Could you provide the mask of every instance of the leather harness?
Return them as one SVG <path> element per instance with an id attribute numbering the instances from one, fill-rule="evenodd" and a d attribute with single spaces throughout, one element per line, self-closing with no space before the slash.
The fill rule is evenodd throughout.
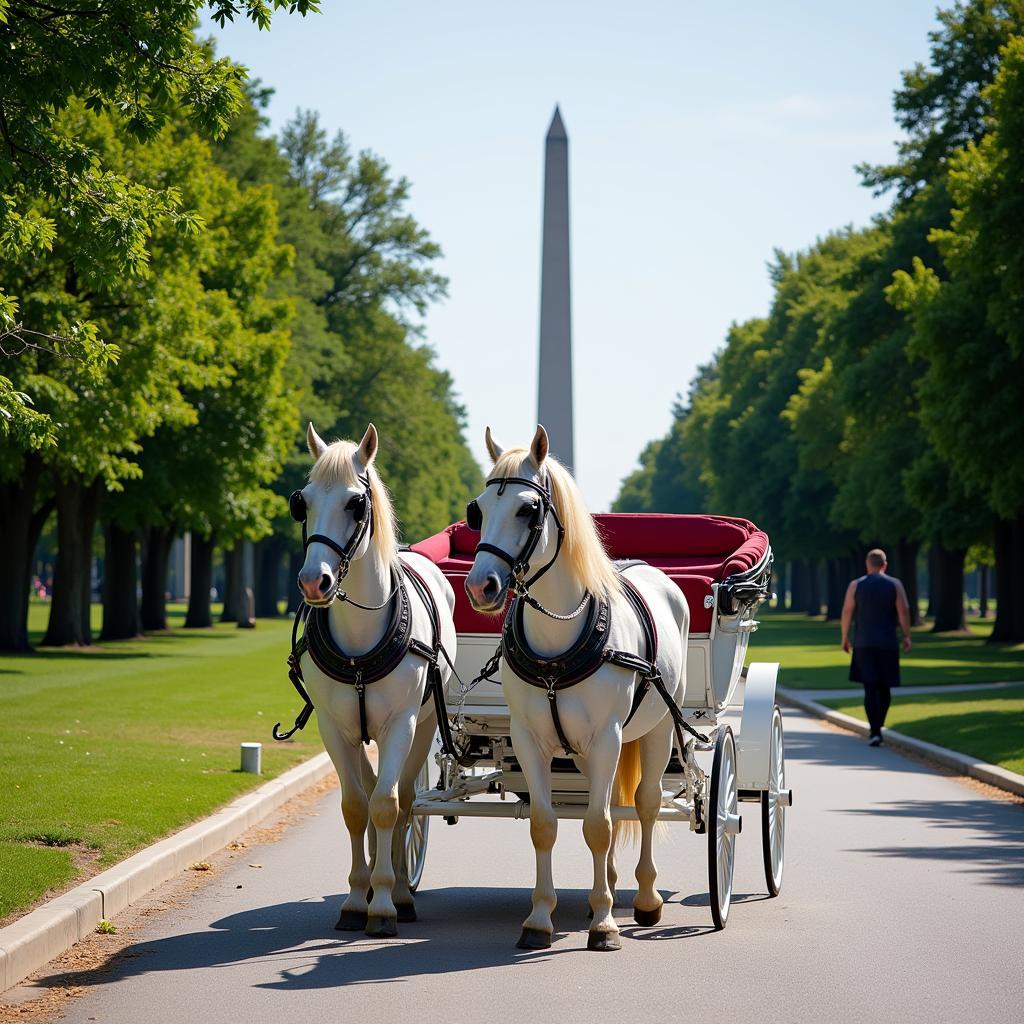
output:
<path id="1" fill-rule="evenodd" d="M 489 478 L 485 486 L 498 485 L 500 495 L 510 482 L 536 489 L 542 501 L 531 523 L 531 531 L 523 550 L 517 558 L 489 543 L 478 543 L 476 552 L 492 552 L 510 565 L 509 586 L 514 595 L 497 650 L 473 683 L 494 676 L 502 656 L 516 676 L 531 685 L 545 689 L 556 733 L 566 755 L 576 754 L 564 732 L 557 705 L 557 692 L 582 682 L 608 663 L 635 671 L 640 676 L 624 726 L 630 722 L 652 686 L 662 697 L 672 718 L 680 753 L 684 750 L 683 730 L 705 743 L 709 739 L 691 727 L 665 685 L 657 666 L 658 640 L 653 614 L 639 590 L 624 574 L 628 568 L 645 563 L 641 559 L 616 563 L 624 594 L 637 617 L 644 635 L 645 657 L 608 647 L 612 611 L 608 599 L 597 599 L 587 591 L 576 611 L 564 616 L 550 612 L 528 593 L 528 587 L 553 566 L 560 552 L 565 533 L 547 483 L 516 477 Z M 549 658 L 536 654 L 527 643 L 523 621 L 526 603 L 551 618 L 569 620 L 587 608 L 587 620 L 579 639 L 564 653 Z M 539 542 L 545 519 L 550 512 L 557 527 L 557 547 L 552 559 L 528 580 L 530 560 Z M 475 499 L 467 507 L 467 526 L 480 530 L 483 516 Z"/>
<path id="2" fill-rule="evenodd" d="M 404 561 L 392 571 L 393 591 L 383 607 L 393 604 L 388 628 L 376 646 L 361 655 L 352 655 L 344 651 L 332 637 L 329 626 L 329 607 L 313 607 L 303 602 L 295 615 L 292 632 L 292 649 L 288 657 L 289 679 L 305 703 L 290 730 L 282 731 L 278 722 L 272 730 L 274 740 L 286 740 L 307 724 L 315 707 L 303 683 L 301 656 L 307 652 L 318 669 L 334 681 L 354 686 L 358 697 L 361 742 L 370 743 L 365 702 L 365 687 L 391 674 L 410 653 L 426 659 L 428 666 L 427 682 L 421 706 L 433 697 L 441 738 L 442 753 L 453 755 L 460 764 L 472 763 L 455 748 L 447 715 L 439 655 L 455 670 L 441 642 L 439 613 L 426 580 Z M 352 556 L 369 528 L 372 535 L 372 500 L 368 480 L 363 476 L 365 491 L 354 511 L 357 523 L 352 537 L 342 548 L 326 535 L 306 535 L 306 507 L 300 491 L 296 491 L 289 500 L 292 516 L 302 523 L 304 550 L 313 542 L 325 543 L 341 556 L 338 585 L 348 572 Z M 431 622 L 431 644 L 427 645 L 412 636 L 412 610 L 407 583 L 411 583 L 427 611 Z M 302 636 L 298 636 L 299 626 L 304 626 Z M 351 600 L 341 593 L 341 600 Z"/>

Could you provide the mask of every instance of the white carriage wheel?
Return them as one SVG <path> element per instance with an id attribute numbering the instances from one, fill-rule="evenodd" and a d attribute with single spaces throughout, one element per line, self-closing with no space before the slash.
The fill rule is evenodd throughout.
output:
<path id="1" fill-rule="evenodd" d="M 411 814 L 406 829 L 405 850 L 410 890 L 415 892 L 421 881 L 425 863 L 428 835 L 429 819 L 427 815 Z M 416 781 L 417 797 L 431 787 L 429 766 L 432 759 L 429 754 Z"/>
<path id="2" fill-rule="evenodd" d="M 775 705 L 772 720 L 770 745 L 769 784 L 768 791 L 763 791 L 761 799 L 762 844 L 766 883 L 770 897 L 777 896 L 781 890 L 784 866 L 786 804 L 780 801 L 780 792 L 785 791 L 785 765 L 783 725 L 780 709 Z"/>
<path id="3" fill-rule="evenodd" d="M 739 826 L 735 741 L 730 727 L 726 726 L 719 730 L 715 747 L 707 812 L 708 816 L 708 861 L 710 902 L 715 929 L 725 928 L 731 903 L 735 862 L 735 844 Z"/>

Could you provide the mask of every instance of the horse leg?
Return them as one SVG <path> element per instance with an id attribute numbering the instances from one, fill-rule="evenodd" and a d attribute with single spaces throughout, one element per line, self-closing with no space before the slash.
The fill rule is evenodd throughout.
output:
<path id="1" fill-rule="evenodd" d="M 325 713 L 317 718 L 322 739 L 338 774 L 341 785 L 341 806 L 343 818 L 350 837 L 351 851 L 351 868 L 348 878 L 349 892 L 342 904 L 336 930 L 362 930 L 367 925 L 367 891 L 371 880 L 365 852 L 365 838 L 368 821 L 368 803 L 360 769 L 360 751 L 347 743 Z"/>
<path id="2" fill-rule="evenodd" d="M 376 785 L 377 777 L 368 756 L 366 745 L 360 744 L 359 750 L 360 756 L 360 770 L 364 792 L 368 794 L 372 793 Z M 375 861 L 377 843 L 375 827 L 370 823 L 367 830 L 367 836 L 369 851 L 368 861 L 371 865 Z M 372 889 L 368 898 L 372 898 Z"/>
<path id="3" fill-rule="evenodd" d="M 399 814 L 393 834 L 392 847 L 392 857 L 396 880 L 392 893 L 399 923 L 417 921 L 417 916 L 409 879 L 409 867 L 406 852 L 406 834 L 411 815 L 411 808 L 416 796 L 416 787 L 420 772 L 429 752 L 436 727 L 436 717 L 432 715 L 418 724 L 411 751 L 404 765 L 398 786 Z"/>
<path id="4" fill-rule="evenodd" d="M 536 858 L 536 881 L 532 896 L 532 911 L 525 921 L 517 947 L 523 949 L 541 949 L 550 947 L 553 930 L 552 916 L 557 900 L 552 878 L 552 851 L 557 833 L 557 819 L 551 804 L 551 758 L 543 753 L 532 733 L 513 719 L 511 725 L 511 738 L 516 757 L 525 775 L 530 796 L 530 830 Z"/>
<path id="5" fill-rule="evenodd" d="M 373 893 L 368 909 L 367 934 L 373 937 L 391 937 L 397 935 L 397 912 L 392 895 L 395 877 L 392 855 L 392 837 L 399 816 L 398 782 L 412 745 L 415 726 L 415 717 L 394 719 L 378 739 L 378 763 L 377 782 L 369 803 L 370 816 L 377 833 L 377 847 L 371 874 Z"/>
<path id="6" fill-rule="evenodd" d="M 662 779 L 670 757 L 673 735 L 672 718 L 666 714 L 661 722 L 640 740 L 641 779 L 636 792 L 635 801 L 641 828 L 641 850 L 635 873 L 639 888 L 634 899 L 634 920 L 641 926 L 654 926 L 660 921 L 663 901 L 655 886 L 657 870 L 653 855 L 653 835 L 662 800 Z"/>
<path id="7" fill-rule="evenodd" d="M 588 949 L 600 951 L 616 950 L 621 948 L 618 928 L 612 914 L 613 898 L 608 879 L 609 852 L 612 844 L 612 824 L 609 807 L 621 745 L 621 735 L 616 728 L 594 738 L 587 755 L 590 789 L 589 802 L 583 823 L 584 838 L 592 854 L 594 869 L 594 880 L 590 898 L 592 917 L 588 939 Z"/>
<path id="8" fill-rule="evenodd" d="M 612 906 L 615 907 L 617 896 L 616 892 L 618 876 L 616 858 L 616 847 L 622 823 L 615 820 L 612 824 L 612 837 L 608 852 L 606 869 L 609 889 L 612 900 Z"/>

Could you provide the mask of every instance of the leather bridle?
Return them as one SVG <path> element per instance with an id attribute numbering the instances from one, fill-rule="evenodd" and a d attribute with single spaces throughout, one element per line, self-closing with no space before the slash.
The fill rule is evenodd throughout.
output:
<path id="1" fill-rule="evenodd" d="M 351 497 L 346 505 L 346 509 L 352 511 L 355 524 L 355 529 L 344 545 L 340 545 L 329 536 L 322 534 L 307 535 L 307 506 L 301 490 L 294 491 L 289 498 L 289 510 L 292 518 L 302 525 L 303 549 L 306 552 L 311 544 L 319 542 L 330 548 L 338 555 L 340 560 L 335 572 L 335 592 L 331 597 L 337 596 L 337 592 L 341 582 L 349 572 L 354 555 L 368 533 L 372 536 L 373 526 L 373 515 L 372 496 L 368 474 L 358 477 L 358 482 L 363 485 L 364 491 Z"/>
<path id="2" fill-rule="evenodd" d="M 532 607 L 550 617 L 561 620 L 575 619 L 590 604 L 591 596 L 589 591 L 585 592 L 579 605 L 570 613 L 565 615 L 553 612 L 546 608 L 529 593 L 529 588 L 553 566 L 560 553 L 566 533 L 552 498 L 549 480 L 542 482 L 520 477 L 497 477 L 488 479 L 485 486 L 497 486 L 499 498 L 510 483 L 525 486 L 537 492 L 541 500 L 531 519 L 527 540 L 519 554 L 515 556 L 495 545 L 482 541 L 477 544 L 474 555 L 484 552 L 493 554 L 508 564 L 510 569 L 507 585 L 514 595 L 520 596 Z M 548 514 L 553 518 L 557 532 L 556 548 L 553 557 L 533 575 L 529 576 L 531 560 L 541 539 Z M 476 498 L 467 504 L 466 523 L 469 528 L 478 531 L 482 528 L 482 513 Z"/>

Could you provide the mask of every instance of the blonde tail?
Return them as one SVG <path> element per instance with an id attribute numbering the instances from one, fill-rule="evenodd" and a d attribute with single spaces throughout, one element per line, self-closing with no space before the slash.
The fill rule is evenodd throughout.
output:
<path id="1" fill-rule="evenodd" d="M 622 745 L 612 791 L 612 805 L 635 807 L 635 794 L 641 778 L 640 745 L 638 739 Z M 622 820 L 613 823 L 613 843 L 617 848 L 625 839 L 634 846 L 640 836 L 640 823 L 636 820 Z"/>

